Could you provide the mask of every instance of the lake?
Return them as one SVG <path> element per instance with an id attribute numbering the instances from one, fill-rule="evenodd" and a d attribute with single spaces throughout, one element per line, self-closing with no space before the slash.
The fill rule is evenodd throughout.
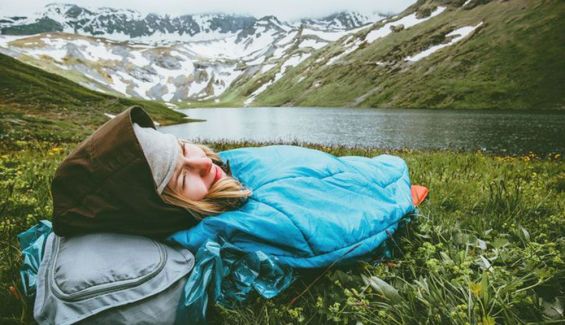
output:
<path id="1" fill-rule="evenodd" d="M 179 110 L 192 118 L 205 119 L 205 122 L 197 122 L 161 127 L 160 131 L 195 141 L 233 141 L 244 140 L 264 142 L 294 141 L 330 145 L 358 146 L 397 149 L 403 148 L 416 149 L 446 149 L 470 151 L 480 150 L 486 152 L 505 154 L 522 154 L 530 152 L 541 154 L 554 153 L 565 154 L 565 112 L 556 112 L 469 110 L 386 109 L 287 107 L 267 107 L 263 108 L 212 108 Z"/>

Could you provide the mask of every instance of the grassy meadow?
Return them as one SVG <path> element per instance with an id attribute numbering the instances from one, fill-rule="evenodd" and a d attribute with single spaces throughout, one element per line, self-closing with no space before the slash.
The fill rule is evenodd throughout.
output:
<path id="1" fill-rule="evenodd" d="M 405 159 L 409 165 L 412 182 L 430 187 L 430 195 L 420 208 L 419 214 L 388 242 L 395 255 L 390 259 L 382 260 L 377 251 L 369 260 L 345 267 L 341 266 L 301 273 L 293 286 L 277 298 L 269 300 L 253 296 L 250 302 L 234 310 L 211 305 L 208 312 L 211 323 L 241 324 L 326 324 L 396 324 L 413 323 L 480 324 L 546 322 L 562 323 L 565 276 L 565 218 L 565 164 L 559 155 L 506 157 L 472 153 L 436 151 L 388 151 Z M 52 210 L 49 186 L 56 167 L 77 144 L 75 137 L 60 137 L 56 141 L 40 137 L 21 140 L 15 127 L 0 145 L 0 324 L 32 323 L 30 302 L 20 295 L 18 268 L 21 261 L 16 236 L 40 220 L 50 217 Z M 385 152 L 381 150 L 307 145 L 337 155 L 354 155 L 373 156 Z M 217 150 L 265 144 L 247 143 L 210 143 Z"/>

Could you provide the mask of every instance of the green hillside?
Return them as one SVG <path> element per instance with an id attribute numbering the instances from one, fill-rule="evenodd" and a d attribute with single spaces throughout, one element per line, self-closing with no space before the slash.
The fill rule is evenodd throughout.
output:
<path id="1" fill-rule="evenodd" d="M 143 106 L 159 123 L 168 124 L 182 122 L 186 122 L 185 116 L 158 103 L 147 101 L 126 99 L 96 92 L 85 88 L 60 76 L 55 75 L 0 54 L 0 139 L 16 139 L 39 138 L 47 140 L 67 141 L 82 139 L 109 118 L 103 113 L 116 114 L 133 105 Z"/>
<path id="2" fill-rule="evenodd" d="M 321 49 L 300 65 L 288 71 L 284 76 L 256 98 L 252 106 L 340 106 L 422 108 L 565 109 L 565 61 L 563 57 L 565 46 L 565 2 L 556 0 L 540 1 L 521 0 L 503 1 L 473 0 L 465 5 L 463 0 L 434 1 L 419 1 L 399 16 L 399 18 L 414 12 L 425 17 L 433 9 L 439 6 L 448 7 L 443 13 L 410 28 L 403 28 L 371 43 L 364 39 L 371 29 L 381 27 L 383 22 L 357 33 L 354 37 L 361 42 L 359 47 L 333 64 L 327 64 L 331 59 L 344 52 L 345 38 Z M 471 36 L 444 48 L 417 62 L 408 62 L 404 59 L 431 47 L 448 41 L 447 33 L 464 26 L 475 26 L 483 22 Z M 261 84 L 253 80 L 237 86 L 225 94 L 223 102 L 234 104 L 240 103 Z"/>

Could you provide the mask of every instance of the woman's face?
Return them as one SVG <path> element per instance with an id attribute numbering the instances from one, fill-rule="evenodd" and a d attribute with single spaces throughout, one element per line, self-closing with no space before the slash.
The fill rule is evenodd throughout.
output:
<path id="1" fill-rule="evenodd" d="M 181 153 L 173 174 L 167 185 L 170 189 L 188 199 L 195 201 L 202 200 L 208 194 L 209 190 L 214 183 L 220 179 L 226 176 L 225 172 L 217 165 L 213 163 L 211 159 L 207 157 L 204 151 L 199 147 L 193 144 L 187 143 L 179 144 L 179 149 Z"/>

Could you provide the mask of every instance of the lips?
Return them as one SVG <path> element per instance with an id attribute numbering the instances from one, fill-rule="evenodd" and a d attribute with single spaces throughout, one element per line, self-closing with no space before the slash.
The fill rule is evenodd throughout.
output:
<path id="1" fill-rule="evenodd" d="M 223 175 L 223 171 L 218 166 L 214 165 L 213 165 L 215 172 L 214 183 L 221 179 Z"/>

